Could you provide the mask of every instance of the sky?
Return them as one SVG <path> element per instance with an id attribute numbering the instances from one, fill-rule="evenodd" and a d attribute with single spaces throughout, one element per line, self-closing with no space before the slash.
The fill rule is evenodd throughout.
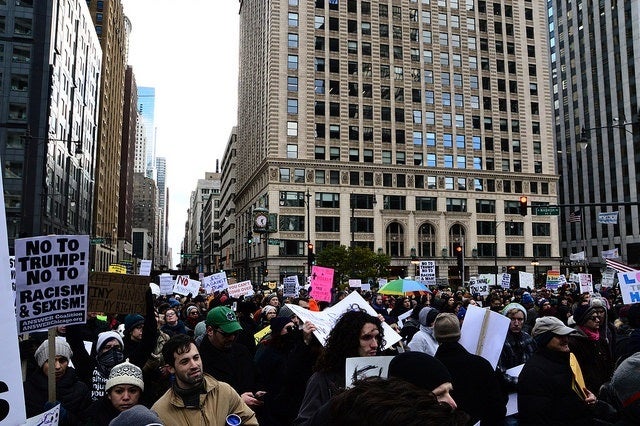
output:
<path id="1" fill-rule="evenodd" d="M 167 187 L 169 191 L 169 246 L 173 252 L 173 265 L 180 263 L 179 255 L 191 192 L 195 190 L 198 179 L 203 179 L 206 172 L 215 172 L 216 160 L 221 160 L 233 126 L 237 123 L 237 101 L 239 0 L 122 0 L 125 15 L 130 19 L 132 26 L 129 44 L 129 63 L 133 68 L 138 86 L 155 87 L 156 156 L 167 158 Z"/>

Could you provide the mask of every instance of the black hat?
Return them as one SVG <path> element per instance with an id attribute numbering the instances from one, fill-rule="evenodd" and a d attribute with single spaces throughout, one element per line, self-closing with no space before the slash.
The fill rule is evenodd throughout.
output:
<path id="1" fill-rule="evenodd" d="M 388 377 L 397 377 L 405 380 L 421 388 L 432 391 L 444 383 L 451 382 L 451 375 L 443 363 L 432 356 L 422 352 L 413 352 L 409 351 L 397 355 L 390 361 L 388 372 Z"/>

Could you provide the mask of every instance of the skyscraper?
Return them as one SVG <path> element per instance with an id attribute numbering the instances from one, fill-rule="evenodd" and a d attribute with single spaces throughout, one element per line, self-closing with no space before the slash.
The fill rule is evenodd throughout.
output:
<path id="1" fill-rule="evenodd" d="M 531 207 L 557 203 L 557 185 L 549 81 L 547 6 L 535 1 L 422 0 L 382 1 L 355 1 L 244 0 L 240 2 L 240 66 L 237 146 L 236 243 L 244 247 L 256 207 L 266 208 L 278 218 L 269 237 L 279 238 L 279 246 L 266 244 L 266 238 L 255 238 L 247 251 L 251 277 L 266 257 L 270 276 L 302 275 L 306 268 L 306 246 L 309 239 L 318 253 L 329 245 L 359 245 L 392 256 L 392 275 L 412 274 L 410 259 L 436 260 L 438 277 L 452 279 L 457 268 L 452 248 L 462 243 L 467 261 L 464 277 L 497 271 L 497 267 L 533 272 L 531 262 L 535 257 L 544 266 L 558 266 L 557 220 L 554 216 L 520 215 L 518 199 L 525 194 Z M 245 269 L 245 258 L 235 258 L 237 271 Z"/>
<path id="2" fill-rule="evenodd" d="M 145 136 L 146 143 L 145 146 L 145 156 L 146 166 L 145 175 L 150 178 L 155 179 L 155 161 L 156 151 L 155 128 L 155 123 L 154 119 L 155 113 L 155 88 L 151 87 L 138 87 L 138 93 L 139 111 L 144 122 Z"/>
<path id="3" fill-rule="evenodd" d="M 570 254 L 584 251 L 591 272 L 598 273 L 605 263 L 601 256 L 602 251 L 618 248 L 623 260 L 636 265 L 640 264 L 640 228 L 637 203 L 640 190 L 637 176 L 640 171 L 640 119 L 639 115 L 640 59 L 640 3 L 636 1 L 549 1 L 549 8 L 553 97 L 558 168 L 561 173 L 559 197 L 563 204 L 572 204 L 564 212 L 566 216 L 577 209 L 581 210 L 581 222 L 569 223 L 563 219 L 561 236 L 562 248 L 561 254 L 567 261 Z M 598 215 L 603 212 L 618 212 L 617 224 L 599 224 Z M 614 205 L 625 201 L 628 205 Z"/>

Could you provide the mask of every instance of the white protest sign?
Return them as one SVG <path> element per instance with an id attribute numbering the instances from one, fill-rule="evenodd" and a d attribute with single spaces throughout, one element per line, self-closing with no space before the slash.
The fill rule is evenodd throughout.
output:
<path id="1" fill-rule="evenodd" d="M 436 286 L 436 265 L 435 261 L 420 261 L 420 279 L 425 285 L 432 286 Z"/>
<path id="2" fill-rule="evenodd" d="M 198 295 L 201 283 L 199 281 L 190 279 L 188 275 L 181 275 L 177 276 L 172 292 L 177 294 L 186 296 L 190 294 L 194 296 Z"/>
<path id="3" fill-rule="evenodd" d="M 158 296 L 160 296 L 160 286 L 154 283 L 149 283 L 149 286 L 153 295 Z"/>
<path id="4" fill-rule="evenodd" d="M 383 278 L 379 278 L 378 281 L 378 288 L 380 288 L 384 286 L 388 282 L 387 279 Z"/>
<path id="5" fill-rule="evenodd" d="M 580 273 L 579 276 L 580 289 L 580 293 L 593 293 L 593 289 L 592 274 Z"/>
<path id="6" fill-rule="evenodd" d="M 473 294 L 478 294 L 484 296 L 489 295 L 489 283 L 486 278 L 481 275 L 479 278 L 471 277 L 469 282 L 470 284 L 470 292 Z"/>
<path id="7" fill-rule="evenodd" d="M 11 276 L 10 279 L 11 287 L 13 295 L 12 301 L 13 300 L 15 301 L 16 292 L 15 273 L 15 256 L 9 256 L 9 268 Z"/>
<path id="8" fill-rule="evenodd" d="M 504 343 L 510 323 L 510 319 L 498 313 L 485 308 L 469 305 L 467 309 L 461 331 L 461 336 L 459 343 L 472 354 L 480 355 L 491 363 L 493 369 L 496 368 Z"/>
<path id="9" fill-rule="evenodd" d="M 520 271 L 519 274 L 519 287 L 523 289 L 532 288 L 534 288 L 534 278 L 532 273 L 529 273 Z"/>
<path id="10" fill-rule="evenodd" d="M 640 303 L 640 272 L 636 271 L 632 271 L 630 272 L 622 272 L 618 273 L 619 286 L 621 295 L 623 299 L 623 303 L 626 304 Z"/>
<path id="11" fill-rule="evenodd" d="M 348 283 L 350 288 L 360 288 L 362 287 L 362 283 L 361 279 L 349 279 Z"/>
<path id="12" fill-rule="evenodd" d="M 507 410 L 506 415 L 509 416 L 518 413 L 517 402 L 517 393 L 513 392 L 508 394 Z M 519 364 L 521 365 L 516 366 L 505 371 L 506 374 L 513 377 L 518 377 L 523 368 L 524 364 Z"/>
<path id="13" fill-rule="evenodd" d="M 314 334 L 323 346 L 329 333 L 343 313 L 350 310 L 357 309 L 364 310 L 371 315 L 377 317 L 377 313 L 362 297 L 357 291 L 353 291 L 338 303 L 319 312 L 311 311 L 294 304 L 286 304 L 303 322 L 310 321 L 316 326 L 316 330 Z M 388 349 L 394 344 L 401 340 L 401 336 L 396 332 L 385 322 L 382 322 L 386 344 L 383 349 Z"/>
<path id="14" fill-rule="evenodd" d="M 26 417 L 21 365 L 16 324 L 15 287 L 12 286 L 12 275 L 9 268 L 0 268 L 0 346 L 2 350 L 0 354 L 0 389 L 1 393 L 0 410 L 0 424 L 15 425 L 23 423 Z M 4 197 L 0 197 L 0 264 L 11 265 L 9 256 Z M 3 193 L 2 179 L 0 175 L 0 193 Z"/>
<path id="15" fill-rule="evenodd" d="M 149 260 L 145 259 L 140 261 L 139 275 L 146 276 L 150 276 L 152 267 L 152 260 Z"/>
<path id="16" fill-rule="evenodd" d="M 510 287 L 511 275 L 506 273 L 501 273 L 503 274 L 499 274 L 498 277 L 500 281 L 500 286 L 505 289 L 509 289 Z"/>
<path id="17" fill-rule="evenodd" d="M 345 366 L 345 380 L 346 388 L 352 387 L 353 383 L 358 380 L 362 380 L 366 378 L 373 377 L 388 378 L 388 373 L 389 365 L 394 356 L 369 356 L 367 357 L 351 357 L 346 359 Z"/>
<path id="18" fill-rule="evenodd" d="M 203 286 L 207 294 L 211 294 L 215 292 L 219 292 L 228 288 L 228 284 L 227 277 L 225 272 L 220 272 L 204 277 L 202 281 Z"/>
<path id="19" fill-rule="evenodd" d="M 252 284 L 250 280 L 244 281 L 232 284 L 229 284 L 227 290 L 230 297 L 236 298 L 240 298 L 247 295 L 253 295 L 254 293 Z"/>
<path id="20" fill-rule="evenodd" d="M 409 318 L 413 312 L 413 310 L 411 309 L 406 312 L 398 316 L 398 319 L 397 324 L 400 329 L 403 327 L 403 323 L 405 319 Z"/>
<path id="21" fill-rule="evenodd" d="M 175 280 L 169 273 L 162 273 L 164 274 L 159 275 L 159 281 L 160 293 L 161 295 L 165 295 L 172 294 Z"/>
<path id="22" fill-rule="evenodd" d="M 15 239 L 16 291 L 16 304 L 18 319 L 18 331 L 22 333 L 43 330 L 59 325 L 81 324 L 86 321 L 88 283 L 89 243 L 89 235 L 57 235 L 51 236 Z"/>
<path id="23" fill-rule="evenodd" d="M 297 295 L 299 290 L 299 286 L 298 275 L 293 275 L 295 276 L 290 276 L 284 277 L 283 282 L 283 297 L 293 297 Z"/>
<path id="24" fill-rule="evenodd" d="M 60 409 L 61 405 L 57 403 L 57 405 L 43 413 L 33 417 L 29 418 L 22 426 L 59 426 Z"/>

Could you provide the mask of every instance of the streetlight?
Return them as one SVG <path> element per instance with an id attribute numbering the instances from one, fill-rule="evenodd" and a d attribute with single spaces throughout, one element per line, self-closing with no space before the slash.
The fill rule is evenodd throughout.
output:
<path id="1" fill-rule="evenodd" d="M 531 264 L 534 268 L 534 288 L 535 288 L 537 280 L 538 271 L 538 267 L 540 263 L 538 259 L 536 258 L 534 258 L 531 262 Z"/>
<path id="2" fill-rule="evenodd" d="M 307 191 L 305 195 L 306 199 L 306 203 L 307 223 L 306 228 L 307 226 L 307 276 L 309 277 L 311 274 L 312 263 L 313 251 L 313 245 L 310 239 L 310 230 L 311 226 L 310 219 L 310 203 L 311 193 L 307 187 Z"/>
<path id="3" fill-rule="evenodd" d="M 595 130 L 618 128 L 628 133 L 629 133 L 633 138 L 634 134 L 633 130 L 627 130 L 627 126 L 632 126 L 632 129 L 634 125 L 640 124 L 640 121 L 630 122 L 625 121 L 624 116 L 621 118 L 613 118 L 613 124 L 608 125 L 589 128 L 582 128 L 578 142 L 580 149 L 585 149 L 588 145 L 590 137 L 590 131 Z M 640 116 L 640 110 L 639 113 Z"/>

